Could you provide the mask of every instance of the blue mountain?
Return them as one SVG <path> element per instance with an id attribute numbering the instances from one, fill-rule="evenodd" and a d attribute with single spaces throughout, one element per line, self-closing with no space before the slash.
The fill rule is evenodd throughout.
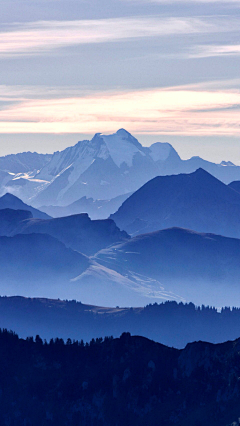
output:
<path id="1" fill-rule="evenodd" d="M 232 237 L 240 238 L 240 194 L 233 189 L 217 179 L 203 169 L 199 169 L 193 173 L 168 176 L 159 176 L 149 181 L 125 201 L 115 214 L 110 216 L 120 228 L 125 230 L 130 234 L 135 235 L 172 227 L 180 227 L 194 230 L 198 232 L 212 233 Z"/>
<path id="2" fill-rule="evenodd" d="M 25 210 L 31 212 L 32 216 L 32 217 L 42 219 L 50 219 L 48 218 L 52 217 L 45 213 L 26 204 L 16 196 L 10 193 L 7 193 L 1 197 L 0 198 L 0 210 L 5 209 L 21 210 Z"/>

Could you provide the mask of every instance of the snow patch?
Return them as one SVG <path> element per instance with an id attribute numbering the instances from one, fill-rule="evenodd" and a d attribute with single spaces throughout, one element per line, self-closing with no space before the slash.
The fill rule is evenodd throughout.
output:
<path id="1" fill-rule="evenodd" d="M 115 164 L 119 167 L 125 162 L 130 168 L 132 166 L 133 158 L 136 153 L 140 153 L 143 157 L 146 155 L 132 143 L 127 137 L 127 132 L 121 131 L 115 134 L 111 135 L 103 135 L 101 136 L 105 143 L 108 149 L 109 153 Z"/>

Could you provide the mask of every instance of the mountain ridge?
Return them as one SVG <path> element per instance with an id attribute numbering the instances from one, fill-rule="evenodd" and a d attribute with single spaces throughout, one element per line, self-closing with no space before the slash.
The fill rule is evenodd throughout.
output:
<path id="1" fill-rule="evenodd" d="M 30 211 L 32 215 L 32 217 L 42 219 L 49 219 L 52 217 L 47 214 L 26 204 L 20 199 L 14 195 L 10 193 L 6 193 L 1 197 L 0 198 L 0 210 L 4 209 L 23 210 Z"/>
<path id="2" fill-rule="evenodd" d="M 115 134 L 107 135 L 98 133 L 90 140 L 79 141 L 77 144 L 62 151 L 57 151 L 38 163 L 43 166 L 36 169 L 35 159 L 30 170 L 26 172 L 25 165 L 19 174 L 19 169 L 5 175 L 0 193 L 11 192 L 33 205 L 37 207 L 52 205 L 61 206 L 68 205 L 83 197 L 106 200 L 131 192 L 135 191 L 148 181 L 159 175 L 169 175 L 183 173 L 190 173 L 201 167 L 222 181 L 227 184 L 235 180 L 240 180 L 240 168 L 227 161 L 217 164 L 202 159 L 196 156 L 186 160 L 182 160 L 174 148 L 167 142 L 157 142 L 149 146 L 142 146 L 138 140 L 124 129 L 119 129 Z M 5 170 L 4 162 L 0 162 L 0 170 Z M 25 163 L 29 163 L 28 157 Z"/>

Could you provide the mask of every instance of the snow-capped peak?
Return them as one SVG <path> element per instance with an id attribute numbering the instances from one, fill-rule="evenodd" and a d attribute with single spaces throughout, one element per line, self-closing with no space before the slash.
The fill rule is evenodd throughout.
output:
<path id="1" fill-rule="evenodd" d="M 119 129 L 115 134 L 107 135 L 100 135 L 105 144 L 111 157 L 115 164 L 119 167 L 125 162 L 130 168 L 132 166 L 133 158 L 135 154 L 140 153 L 141 155 L 145 155 L 144 150 L 141 144 L 129 133 L 123 129 Z"/>

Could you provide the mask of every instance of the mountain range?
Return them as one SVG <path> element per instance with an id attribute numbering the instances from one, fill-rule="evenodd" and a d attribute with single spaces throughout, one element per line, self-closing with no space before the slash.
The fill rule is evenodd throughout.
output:
<path id="1" fill-rule="evenodd" d="M 0 198 L 0 211 L 4 209 L 19 210 L 31 212 L 32 217 L 42 219 L 49 219 L 52 217 L 47 214 L 39 210 L 34 208 L 31 206 L 26 204 L 21 200 L 17 197 L 10 193 L 7 193 L 1 197 Z"/>
<path id="2" fill-rule="evenodd" d="M 85 303 L 106 306 L 142 306 L 147 303 L 164 300 L 191 301 L 197 304 L 208 304 L 220 306 L 236 304 L 239 291 L 240 271 L 239 261 L 240 253 L 240 240 L 211 234 L 202 234 L 180 228 L 167 229 L 130 238 L 126 231 L 120 231 L 112 220 L 91 221 L 87 214 L 83 214 L 48 220 L 31 218 L 31 212 L 5 209 L 0 211 L 0 244 L 1 248 L 0 265 L 2 294 L 47 297 L 75 298 Z M 61 272 L 61 267 L 57 268 L 57 261 L 61 266 L 65 265 L 65 270 Z M 29 279 L 33 284 L 29 294 Z M 66 252 L 69 259 L 66 264 Z M 11 281 L 11 293 L 8 287 Z M 38 285 L 34 286 L 35 281 Z"/>
<path id="3" fill-rule="evenodd" d="M 64 299 L 74 298 L 88 303 L 101 304 L 107 306 L 114 306 L 118 304 L 130 306 L 142 306 L 147 303 L 168 298 L 179 301 L 182 298 L 165 291 L 157 281 L 148 277 L 132 276 L 130 279 L 100 264 L 93 258 L 86 256 L 112 244 L 130 238 L 125 232 L 119 230 L 112 220 L 91 221 L 86 214 L 72 216 L 56 219 L 45 220 L 29 218 L 31 212 L 6 209 L 0 211 L 0 272 L 1 276 L 0 295 L 18 295 L 36 297 L 58 297 Z"/>
<path id="4" fill-rule="evenodd" d="M 26 218 L 22 221 L 18 221 L 16 226 L 11 233 L 6 235 L 12 236 L 18 234 L 47 234 L 57 239 L 72 249 L 90 256 L 102 249 L 114 243 L 130 238 L 128 234 L 124 231 L 120 231 L 113 220 L 109 219 L 92 221 L 87 214 L 79 214 L 65 217 L 45 220 L 44 219 Z"/>
<path id="5" fill-rule="evenodd" d="M 240 193 L 236 190 L 237 180 L 227 185 L 202 168 L 192 172 L 154 177 L 146 182 L 151 174 L 166 173 L 171 169 L 197 163 L 196 159 L 183 161 L 169 144 L 157 143 L 148 148 L 144 147 L 126 131 L 122 129 L 115 134 L 106 136 L 98 134 L 90 141 L 82 141 L 75 146 L 47 157 L 41 156 L 38 161 L 35 153 L 24 161 L 22 157 L 6 158 L 6 165 L 22 167 L 22 172 L 16 175 L 4 168 L 3 173 L 11 174 L 13 182 L 26 182 L 21 188 L 27 188 L 27 194 L 31 185 L 39 189 L 31 198 L 31 204 L 37 200 L 43 202 L 48 195 L 51 205 L 45 205 L 46 211 L 60 217 L 54 218 L 22 201 L 15 195 L 7 193 L 0 198 L 0 231 L 2 250 L 0 269 L 2 273 L 2 294 L 45 297 L 75 298 L 85 303 L 106 306 L 142 306 L 151 302 L 167 300 L 184 301 L 222 306 L 226 304 L 234 305 L 238 299 L 240 275 L 239 259 L 240 251 Z M 132 188 L 144 183 L 135 193 L 127 192 L 114 198 L 96 200 L 85 195 L 79 198 L 79 188 L 99 192 L 101 187 L 108 188 L 109 194 L 124 193 L 129 178 Z M 229 180 L 240 168 L 226 162 L 220 165 L 209 163 L 213 172 L 217 170 Z M 91 219 L 86 212 L 79 214 L 79 210 L 91 211 L 92 216 L 104 216 L 117 206 L 118 210 L 107 219 Z M 76 201 L 66 206 L 53 206 L 53 202 L 67 201 L 74 194 Z M 32 157 L 34 166 L 42 166 L 38 171 L 25 172 Z M 57 270 L 57 262 L 62 263 L 63 270 Z M 111 179 L 107 181 L 104 174 L 108 174 Z"/>
<path id="6" fill-rule="evenodd" d="M 144 307 L 126 308 L 119 307 L 111 308 L 84 304 L 75 300 L 67 300 L 23 297 L 16 296 L 12 297 L 0 297 L 0 323 L 2 328 L 13 330 L 22 338 L 38 335 L 47 340 L 57 337 L 65 340 L 69 338 L 86 342 L 104 336 L 120 337 L 123 332 L 127 331 L 134 335 L 140 335 L 169 346 L 181 349 L 191 342 L 200 340 L 215 343 L 221 343 L 227 340 L 234 340 L 239 336 L 240 322 L 240 308 L 232 308 L 225 307 L 220 310 L 214 307 L 204 306 L 198 307 L 191 303 L 186 304 L 169 301 L 160 304 L 154 303 Z"/>
<path id="7" fill-rule="evenodd" d="M 122 204 L 132 193 L 120 195 L 112 199 L 106 200 L 95 200 L 92 198 L 88 198 L 85 196 L 78 200 L 67 206 L 40 206 L 40 210 L 48 214 L 53 217 L 62 217 L 82 213 L 87 213 L 91 219 L 107 219 L 111 214 L 115 213 Z"/>
<path id="8" fill-rule="evenodd" d="M 91 198 L 95 200 L 109 200 L 135 191 L 148 181 L 157 176 L 184 173 L 190 173 L 201 167 L 226 184 L 240 179 L 240 167 L 228 161 L 224 161 L 220 164 L 211 163 L 198 157 L 193 157 L 188 160 L 182 160 L 171 144 L 158 142 L 148 147 L 142 146 L 137 139 L 124 129 L 120 129 L 113 135 L 96 134 L 91 140 L 80 141 L 74 146 L 50 155 L 45 155 L 33 153 L 24 153 L 0 158 L 0 170 L 3 176 L 0 194 L 10 192 L 21 198 L 25 202 L 36 207 L 45 206 L 67 206 L 84 197 Z"/>

